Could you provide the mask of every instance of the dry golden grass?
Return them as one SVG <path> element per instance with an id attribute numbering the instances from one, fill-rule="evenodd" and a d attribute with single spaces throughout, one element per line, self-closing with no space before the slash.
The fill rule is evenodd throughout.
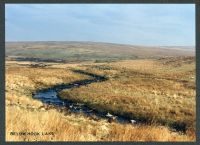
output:
<path id="1" fill-rule="evenodd" d="M 195 110 L 196 106 L 195 95 L 196 95 L 195 88 L 195 63 L 194 59 L 190 62 L 191 59 L 186 59 L 187 61 L 182 62 L 182 58 L 178 58 L 167 65 L 162 62 L 169 58 L 161 60 L 137 60 L 116 62 L 102 65 L 93 65 L 83 66 L 87 71 L 99 74 L 109 76 L 109 80 L 101 83 L 94 83 L 87 86 L 83 86 L 79 88 L 74 88 L 70 90 L 63 90 L 60 94 L 63 98 L 67 98 L 79 102 L 83 102 L 96 109 L 102 111 L 121 115 L 140 120 L 144 120 L 148 122 L 154 122 L 176 127 L 180 129 L 189 129 L 193 128 L 195 131 L 196 114 Z M 180 66 L 173 66 L 178 62 L 180 62 Z"/>
<path id="2" fill-rule="evenodd" d="M 69 115 L 65 116 L 54 109 L 46 111 L 46 110 L 40 108 L 44 106 L 40 101 L 34 100 L 30 97 L 32 92 L 38 89 L 43 88 L 49 87 L 57 84 L 64 83 L 68 83 L 77 80 L 86 79 L 88 76 L 83 76 L 74 73 L 68 70 L 73 66 L 65 65 L 65 69 L 61 69 L 54 66 L 53 65 L 54 69 L 38 68 L 27 68 L 13 62 L 7 65 L 6 72 L 6 140 L 9 141 L 45 141 L 59 141 L 80 141 L 89 140 L 87 141 L 98 140 L 106 131 L 106 127 L 100 124 L 106 121 L 98 122 L 97 126 L 94 121 L 85 118 L 79 115 L 75 116 L 73 115 Z M 37 132 L 41 133 L 50 132 L 54 132 L 55 135 L 35 135 L 37 136 L 31 135 L 24 136 L 22 135 L 10 135 L 11 131 L 18 132 Z M 101 134 L 93 136 L 92 133 Z M 102 127 L 99 130 L 98 126 Z M 52 125 L 52 121 L 54 122 Z M 89 123 L 86 122 L 89 121 Z"/>
<path id="3" fill-rule="evenodd" d="M 33 92 L 38 89 L 47 88 L 59 84 L 72 82 L 74 81 L 88 78 L 89 77 L 85 76 L 70 71 L 71 68 L 76 67 L 76 65 L 65 65 L 65 69 L 56 67 L 55 68 L 55 64 L 47 68 L 39 68 L 29 67 L 30 63 L 7 62 L 6 73 L 6 90 L 11 92 L 12 93 L 17 93 L 21 95 L 25 93 L 30 96 L 32 92 Z"/>
<path id="4" fill-rule="evenodd" d="M 38 109 L 32 110 L 18 106 L 13 105 L 11 106 L 7 106 L 6 109 L 6 140 L 9 141 L 95 141 L 99 140 L 105 136 L 108 132 L 108 124 L 103 121 L 96 122 L 80 115 L 65 115 L 53 109 L 47 111 Z M 36 132 L 40 134 L 38 135 L 10 135 L 11 131 L 16 132 L 27 132 L 25 133 L 32 132 Z M 41 135 L 46 133 L 50 133 L 53 132 L 53 134 L 47 135 Z"/>
<path id="5" fill-rule="evenodd" d="M 183 135 L 178 133 L 172 132 L 167 128 L 162 126 L 132 125 L 123 125 L 115 123 L 111 123 L 111 124 L 104 120 L 95 121 L 87 117 L 81 115 L 77 115 L 65 114 L 59 112 L 54 109 L 50 110 L 46 110 L 38 109 L 41 103 L 36 101 L 29 109 L 26 105 L 22 104 L 21 105 L 15 104 L 6 103 L 6 141 L 195 141 L 195 135 Z M 11 132 L 36 132 L 41 134 L 39 135 L 10 135 Z M 19 101 L 23 101 L 23 103 L 32 104 L 33 100 L 24 98 Z M 46 133 L 50 133 L 53 132 L 53 135 L 41 135 Z"/>
<path id="6" fill-rule="evenodd" d="M 82 116 L 78 115 L 69 115 L 64 116 L 64 115 L 54 110 L 42 111 L 43 110 L 32 111 L 28 109 L 22 109 L 18 106 L 6 106 L 6 140 L 9 141 L 193 141 L 196 139 L 189 136 L 183 135 L 169 131 L 169 129 L 165 127 L 149 126 L 141 126 L 123 125 L 114 123 L 110 124 L 104 120 L 98 121 L 91 120 Z M 39 132 L 40 135 L 10 135 L 10 131 L 19 132 Z M 50 133 L 53 132 L 53 135 L 41 135 L 43 133 Z"/>
<path id="7" fill-rule="evenodd" d="M 109 141 L 163 141 L 161 142 L 170 141 L 194 141 L 195 139 L 195 134 L 189 136 L 187 135 L 182 135 L 174 132 L 170 132 L 168 128 L 161 126 L 152 126 L 154 125 L 149 126 L 145 126 L 143 125 L 139 126 L 125 125 L 126 126 L 119 124 L 112 124 L 111 130 L 109 135 L 108 137 Z"/>
<path id="8" fill-rule="evenodd" d="M 117 123 L 109 123 L 105 120 L 95 120 L 80 114 L 72 114 L 65 112 L 60 112 L 55 109 L 45 110 L 42 106 L 45 106 L 40 102 L 31 98 L 31 93 L 38 89 L 49 87 L 62 83 L 66 83 L 77 80 L 86 79 L 87 76 L 76 74 L 69 70 L 72 68 L 78 68 L 103 74 L 104 73 L 110 75 L 111 79 L 114 80 L 113 74 L 118 76 L 119 70 L 103 70 L 90 69 L 92 64 L 86 64 L 86 66 L 74 64 L 67 65 L 63 64 L 54 64 L 45 68 L 32 68 L 18 64 L 15 62 L 9 62 L 6 67 L 6 141 L 195 141 L 196 137 L 194 131 L 188 132 L 185 134 L 180 134 L 176 132 L 172 132 L 167 126 L 145 125 L 124 125 Z M 124 84 L 130 89 L 126 90 L 123 86 L 117 86 L 115 82 L 102 82 L 102 89 L 96 84 L 91 84 L 87 88 L 87 95 L 89 96 L 94 94 L 92 90 L 95 85 L 97 85 L 99 92 L 96 90 L 96 95 L 102 94 L 102 95 L 106 94 L 106 96 L 99 98 L 91 98 L 97 107 L 99 103 L 99 99 L 103 99 L 108 104 L 115 104 L 121 101 L 128 107 L 129 105 L 129 99 L 134 99 L 131 101 L 141 107 L 142 104 L 146 107 L 155 101 L 149 103 L 148 100 L 139 100 L 139 97 L 126 98 L 125 95 L 130 96 L 134 96 L 127 93 L 133 89 L 138 89 L 139 85 L 141 90 L 144 90 L 146 86 L 142 87 L 139 83 L 137 87 L 134 87 L 129 83 Z M 19 135 L 10 135 L 11 131 L 18 132 L 37 132 L 42 133 L 49 132 L 53 132 L 55 135 Z M 83 100 L 86 92 L 82 86 L 79 91 L 83 94 Z M 158 103 L 163 100 L 157 96 L 152 95 L 152 98 L 157 99 Z M 113 91 L 109 94 L 109 90 L 115 90 L 115 95 L 113 95 Z M 121 108 L 123 113 L 123 106 L 116 106 L 115 108 Z M 185 97 L 178 95 L 180 101 Z M 112 67 L 118 67 L 116 62 Z M 73 96 L 75 89 L 73 89 L 71 93 Z M 194 105 L 193 99 L 189 102 Z M 144 94 L 149 93 L 148 88 Z M 194 106 L 190 107 L 192 112 Z M 119 98 L 120 95 L 125 98 Z M 180 86 L 181 92 L 183 88 Z M 108 83 L 107 86 L 103 83 Z M 103 89 L 105 86 L 108 88 Z M 99 91 L 105 91 L 104 93 Z M 192 94 L 192 91 L 188 92 Z M 189 97 L 192 99 L 193 96 Z M 133 102 L 137 100 L 138 102 Z M 155 86 L 161 85 L 159 84 Z"/>
<path id="9" fill-rule="evenodd" d="M 195 135 L 182 135 L 171 131 L 167 128 L 162 126 L 132 125 L 123 125 L 115 123 L 108 123 L 107 121 L 103 120 L 96 121 L 84 116 L 80 115 L 75 115 L 60 113 L 54 109 L 48 110 L 43 110 L 38 108 L 42 105 L 41 103 L 25 96 L 19 100 L 15 96 L 12 100 L 19 101 L 20 104 L 12 103 L 8 100 L 6 102 L 6 140 L 9 141 L 195 141 Z M 40 133 L 40 135 L 10 135 L 11 132 L 35 132 Z M 41 134 L 50 133 L 53 132 L 53 135 L 41 135 Z M 27 108 L 27 104 L 32 105 Z"/>

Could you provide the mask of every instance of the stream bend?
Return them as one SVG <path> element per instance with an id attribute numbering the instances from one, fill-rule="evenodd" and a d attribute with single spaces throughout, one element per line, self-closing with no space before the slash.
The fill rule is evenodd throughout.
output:
<path id="1" fill-rule="evenodd" d="M 91 76 L 94 79 L 88 79 L 76 81 L 66 84 L 62 84 L 51 87 L 52 88 L 44 89 L 40 90 L 33 94 L 32 98 L 39 100 L 44 103 L 48 105 L 52 105 L 56 107 L 66 108 L 69 111 L 73 113 L 81 113 L 87 116 L 95 116 L 95 118 L 102 119 L 100 118 L 108 119 L 109 122 L 114 120 L 121 123 L 135 123 L 135 121 L 121 116 L 115 115 L 115 116 L 109 113 L 103 113 L 93 109 L 89 107 L 84 104 L 75 102 L 72 101 L 67 99 L 63 99 L 59 96 L 59 92 L 65 89 L 68 89 L 77 88 L 81 86 L 85 86 L 92 83 L 102 82 L 107 80 L 109 79 L 105 76 L 101 76 L 96 74 L 94 74 L 81 70 L 72 70 L 73 72 L 85 75 Z"/>

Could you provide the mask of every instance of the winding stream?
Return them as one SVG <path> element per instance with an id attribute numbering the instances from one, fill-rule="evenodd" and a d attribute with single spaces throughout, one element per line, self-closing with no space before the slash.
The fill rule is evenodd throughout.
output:
<path id="1" fill-rule="evenodd" d="M 135 121 L 121 116 L 115 115 L 114 116 L 109 113 L 104 113 L 96 111 L 89 107 L 84 104 L 79 103 L 71 101 L 72 100 L 62 99 L 58 94 L 59 92 L 65 89 L 70 89 L 75 88 L 93 83 L 100 82 L 108 80 L 109 79 L 104 76 L 102 76 L 90 73 L 80 70 L 73 70 L 73 72 L 90 76 L 94 79 L 89 79 L 72 82 L 72 83 L 57 85 L 51 88 L 47 89 L 40 90 L 33 94 L 33 98 L 41 101 L 46 104 L 53 105 L 57 107 L 65 107 L 70 111 L 73 113 L 81 113 L 87 116 L 94 116 L 100 119 L 102 118 L 107 119 L 108 119 L 108 121 L 114 120 L 121 123 L 131 123 L 129 122 L 135 123 Z"/>
<path id="2" fill-rule="evenodd" d="M 92 78 L 93 79 L 88 79 L 77 81 L 71 82 L 73 83 L 63 84 L 57 85 L 51 88 L 45 89 L 40 90 L 35 93 L 34 93 L 32 97 L 35 99 L 37 99 L 48 105 L 51 105 L 56 108 L 63 109 L 69 112 L 74 113 L 80 113 L 93 118 L 94 119 L 107 119 L 109 123 L 110 122 L 115 121 L 121 123 L 131 123 L 138 124 L 145 123 L 144 121 L 140 120 L 132 120 L 123 116 L 120 116 L 116 114 L 113 115 L 107 112 L 100 112 L 91 108 L 85 104 L 80 103 L 71 101 L 71 100 L 61 98 L 59 95 L 59 92 L 65 89 L 68 89 L 77 88 L 81 86 L 85 86 L 92 83 L 102 82 L 108 80 L 108 78 L 107 77 L 94 74 L 90 73 L 80 70 L 73 70 L 73 72 L 85 75 L 91 76 Z M 171 126 L 171 127 L 177 131 L 180 131 L 185 132 L 185 127 L 175 123 L 175 124 Z"/>

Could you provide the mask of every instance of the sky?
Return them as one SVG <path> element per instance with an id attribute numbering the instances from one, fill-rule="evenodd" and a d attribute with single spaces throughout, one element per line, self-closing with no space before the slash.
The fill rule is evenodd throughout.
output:
<path id="1" fill-rule="evenodd" d="M 195 4 L 6 4 L 6 41 L 85 41 L 104 42 L 124 44 L 143 45 L 175 46 L 195 46 Z"/>

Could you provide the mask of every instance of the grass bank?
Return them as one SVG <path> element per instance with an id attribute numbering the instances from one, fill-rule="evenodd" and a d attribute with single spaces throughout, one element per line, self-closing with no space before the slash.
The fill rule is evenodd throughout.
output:
<path id="1" fill-rule="evenodd" d="M 6 130 L 6 141 L 195 141 L 196 139 L 195 132 L 188 130 L 186 134 L 171 131 L 167 126 L 153 125 L 133 125 L 114 123 L 110 123 L 103 119 L 98 120 L 91 117 L 87 117 L 81 114 L 72 114 L 66 111 L 63 112 L 56 109 L 57 108 L 46 109 L 44 104 L 31 98 L 31 93 L 38 89 L 47 88 L 59 84 L 72 82 L 78 80 L 86 79 L 87 76 L 71 72 L 71 69 L 83 69 L 98 74 L 110 74 L 111 79 L 114 74 L 117 74 L 116 70 L 107 70 L 101 71 L 102 67 L 105 69 L 103 64 L 99 63 L 100 66 L 95 66 L 91 63 L 85 64 L 51 64 L 46 67 L 29 67 L 32 62 L 18 62 L 12 61 L 10 62 L 6 62 Z M 46 133 L 53 132 L 53 135 L 10 135 L 11 132 L 33 132 Z M 94 100 L 93 92 L 90 85 L 86 87 L 91 95 L 91 99 Z M 123 67 L 119 62 L 112 64 L 112 67 Z M 79 97 L 84 94 L 81 86 L 80 91 Z M 92 67 L 100 67 L 100 70 L 92 69 Z M 101 94 L 98 91 L 96 95 Z M 109 92 L 105 92 L 106 95 Z M 114 102 L 116 100 L 112 98 Z M 91 68 L 91 70 L 87 69 Z"/>
<path id="2" fill-rule="evenodd" d="M 195 110 L 196 106 L 195 95 L 196 95 L 195 88 L 195 61 L 193 57 L 181 57 L 179 58 L 168 58 L 156 60 L 131 60 L 109 63 L 87 65 L 83 65 L 82 68 L 89 72 L 104 75 L 109 77 L 109 80 L 104 82 L 91 84 L 87 86 L 82 86 L 79 88 L 74 88 L 70 90 L 63 90 L 60 94 L 61 97 L 86 104 L 91 107 L 101 112 L 107 112 L 124 116 L 133 119 L 146 122 L 151 124 L 156 123 L 169 126 L 182 131 L 192 130 L 195 131 L 196 114 Z"/>

